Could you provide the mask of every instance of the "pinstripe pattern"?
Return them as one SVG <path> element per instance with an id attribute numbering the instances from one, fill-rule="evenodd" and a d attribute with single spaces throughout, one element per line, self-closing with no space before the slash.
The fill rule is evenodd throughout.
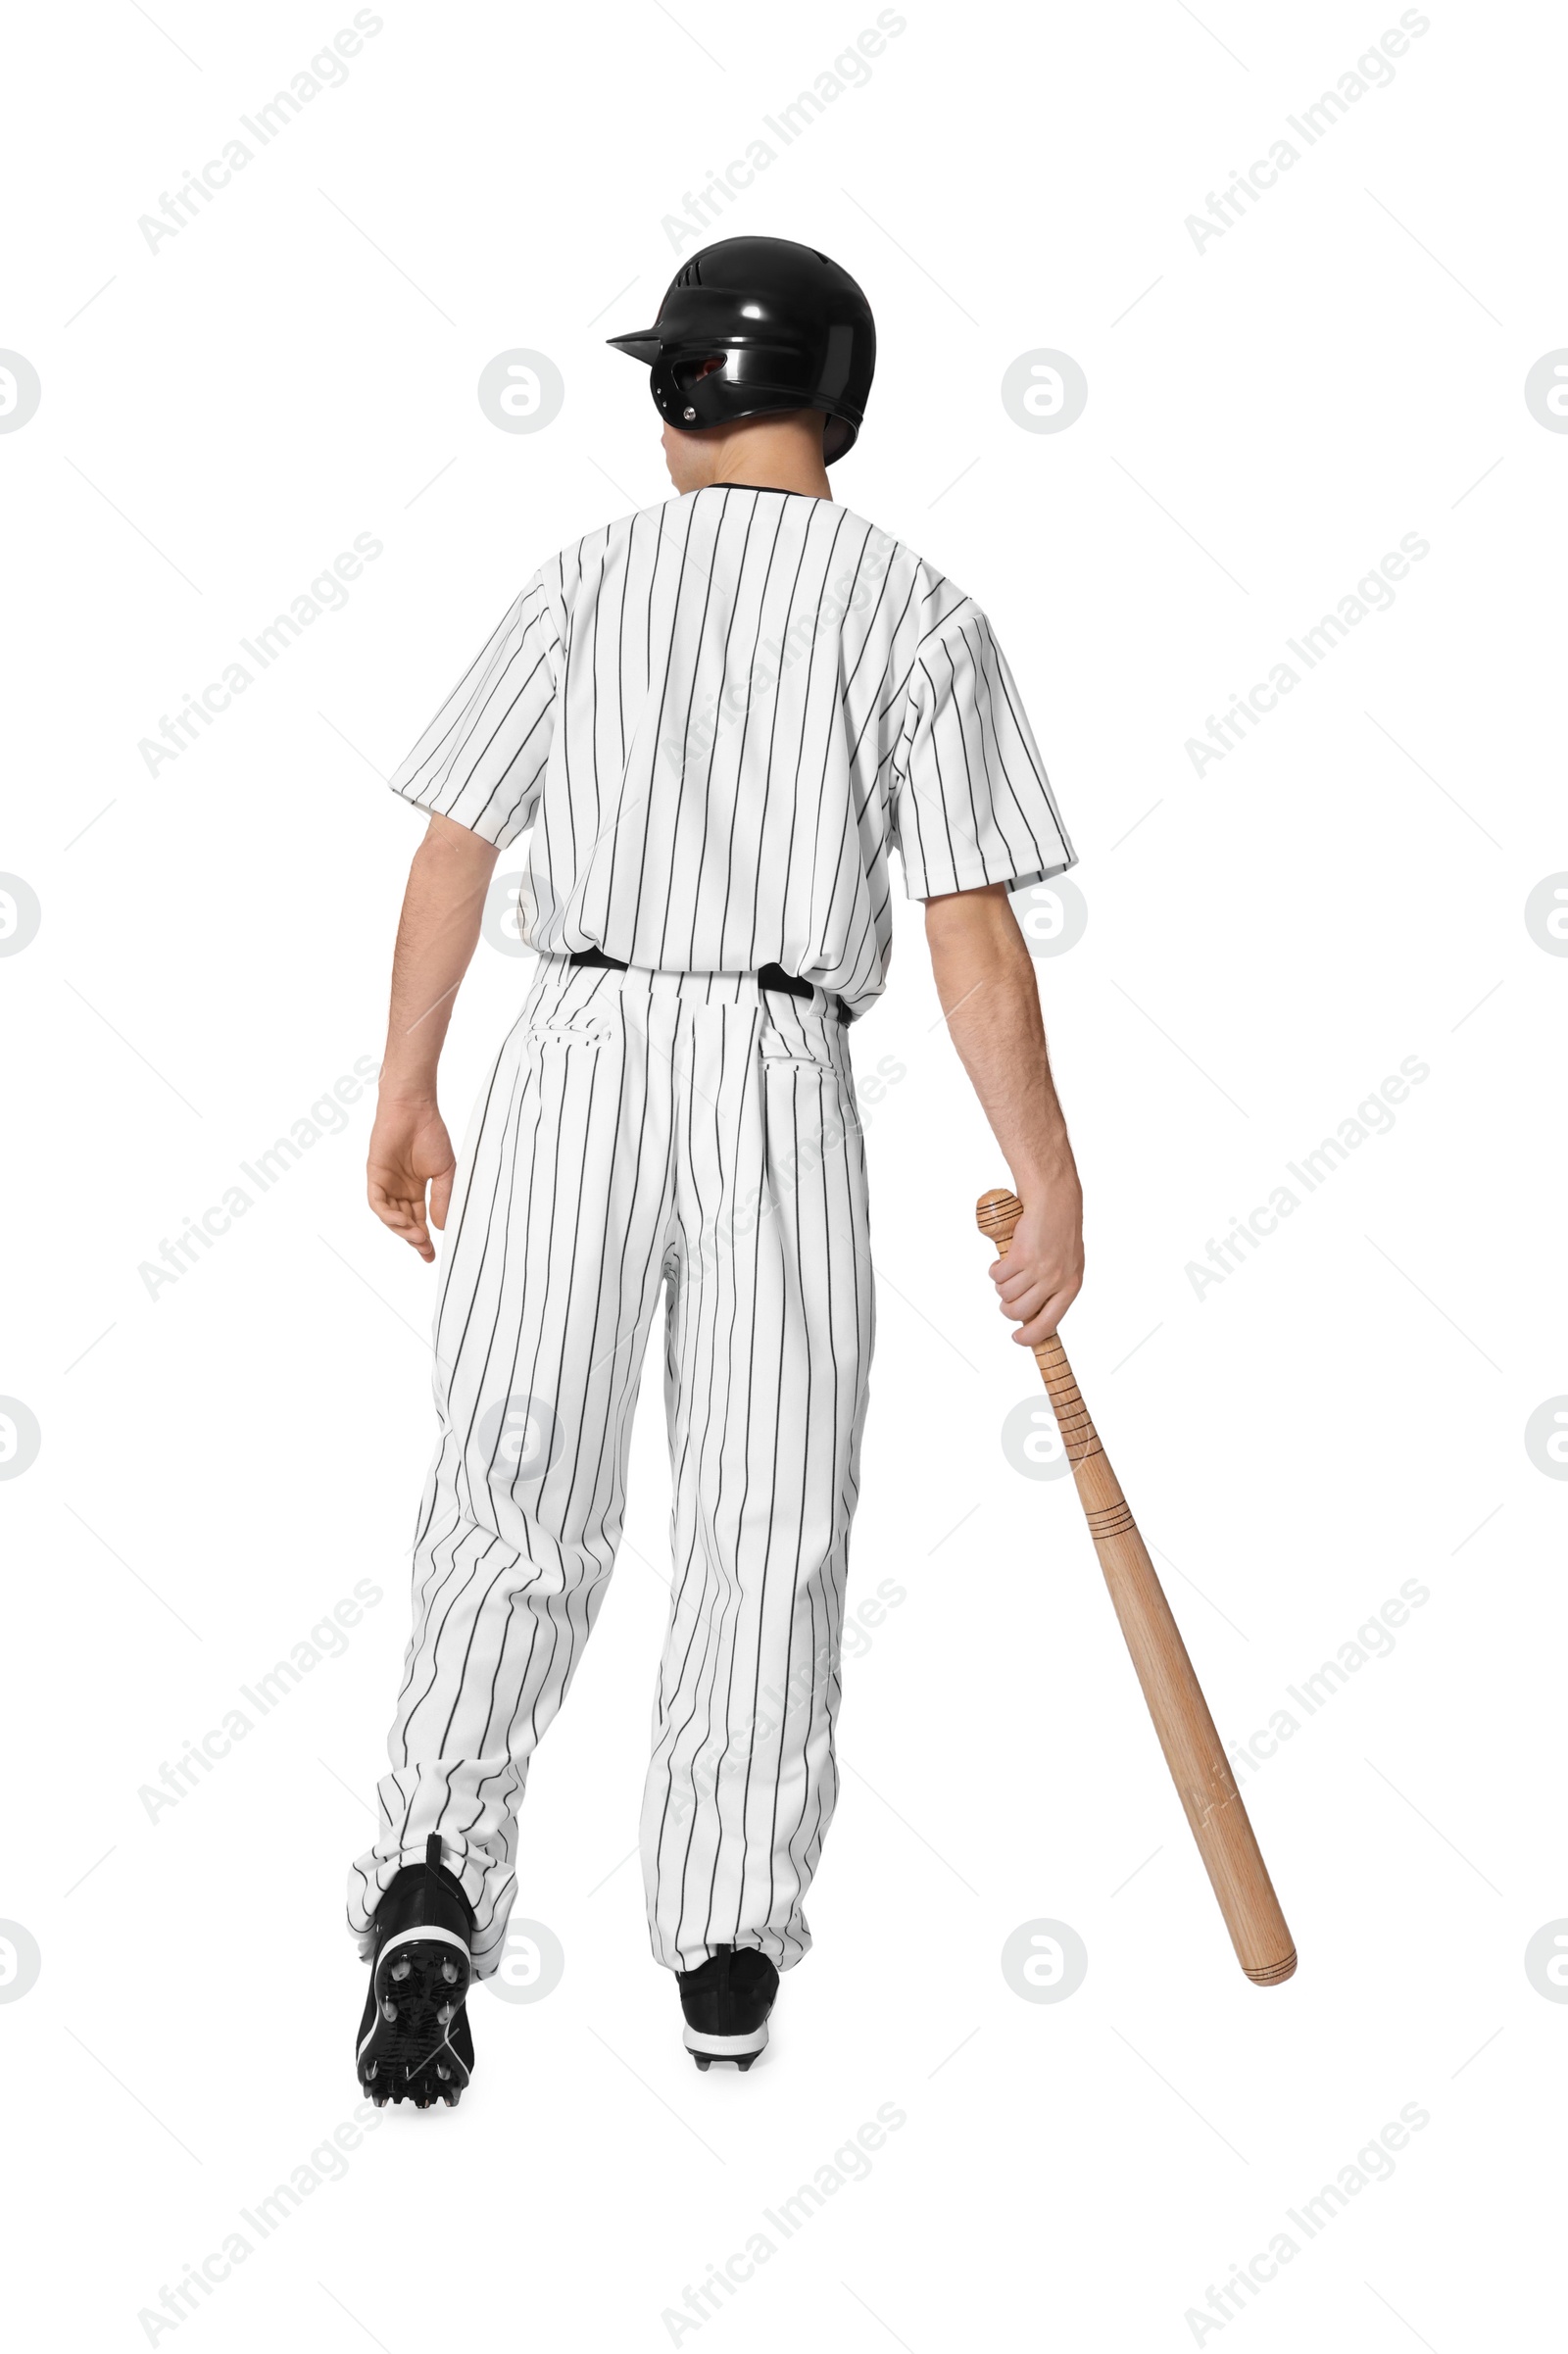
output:
<path id="1" fill-rule="evenodd" d="M 837 1795 L 832 1749 L 847 1556 L 873 1324 L 863 1154 L 844 1028 L 820 993 L 809 1003 L 760 991 L 753 976 L 581 969 L 546 956 L 486 1089 L 460 1160 L 434 1331 L 440 1444 L 420 1503 L 414 1562 L 415 1624 L 378 1800 L 378 1839 L 350 1871 L 349 1921 L 367 1950 L 373 1904 L 396 1869 L 419 1859 L 433 1831 L 477 1911 L 476 1972 L 495 1969 L 514 1889 L 515 1816 L 532 1751 L 564 1696 L 602 1601 L 621 1530 L 629 1426 L 645 1345 L 663 1292 L 666 1400 L 673 1474 L 671 1608 L 657 1693 L 641 1836 L 654 1953 L 666 1967 L 695 1968 L 719 1941 L 757 1946 L 787 1968 L 810 1943 L 802 1908 Z"/>
<path id="2" fill-rule="evenodd" d="M 621 1531 L 630 1422 L 645 1346 L 663 1295 L 664 1379 L 673 1474 L 671 1608 L 656 1698 L 641 1839 L 654 1952 L 666 1967 L 695 1968 L 721 1942 L 759 1947 L 785 1969 L 809 1946 L 803 1904 L 831 1818 L 844 1592 L 873 1325 L 864 1165 L 846 1039 L 833 1000 L 858 1010 L 882 990 L 891 938 L 889 852 L 900 851 L 910 896 L 1042 878 L 1073 862 L 1008 666 L 976 604 L 902 544 L 830 501 L 730 484 L 687 494 L 595 532 L 536 571 L 393 779 L 396 791 L 505 847 L 531 827 L 524 936 L 542 955 L 525 1008 L 500 1054 L 460 1160 L 436 1315 L 434 1386 L 442 1435 L 420 1506 L 414 1559 L 415 1617 L 372 1846 L 351 1869 L 349 1920 L 365 1950 L 378 1894 L 436 1832 L 477 1913 L 476 1972 L 495 1970 L 514 1893 L 515 1815 L 534 1747 L 562 1703 L 601 1604 Z M 814 985 L 809 1002 L 758 989 L 757 970 L 774 962 Z M 571 967 L 569 953 L 597 945 L 630 970 Z"/>
<path id="3" fill-rule="evenodd" d="M 733 485 L 707 487 L 605 526 L 535 572 L 392 780 L 396 791 L 505 847 L 531 827 L 525 938 L 553 954 L 596 946 L 635 966 L 723 974 L 776 962 L 860 1008 L 881 991 L 892 938 L 888 851 L 901 850 L 907 893 L 915 899 L 994 881 L 1035 881 L 1074 863 L 1007 662 L 976 603 L 899 541 L 827 499 Z"/>

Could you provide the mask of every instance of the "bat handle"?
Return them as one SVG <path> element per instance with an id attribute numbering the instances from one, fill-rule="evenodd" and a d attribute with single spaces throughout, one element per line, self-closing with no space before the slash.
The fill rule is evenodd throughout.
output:
<path id="1" fill-rule="evenodd" d="M 1059 1336 L 1054 1334 L 1031 1349 L 1048 1394 L 1069 1464 L 1074 1470 L 1091 1455 L 1102 1453 L 1101 1442 L 1081 1395 Z M 1004 1189 L 995 1189 L 982 1197 L 975 1214 L 980 1231 L 997 1245 L 998 1255 L 1004 1258 L 1023 1208 L 1017 1197 Z"/>

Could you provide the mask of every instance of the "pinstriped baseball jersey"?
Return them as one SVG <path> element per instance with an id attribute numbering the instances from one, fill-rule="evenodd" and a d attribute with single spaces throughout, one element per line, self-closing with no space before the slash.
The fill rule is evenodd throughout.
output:
<path id="1" fill-rule="evenodd" d="M 979 606 L 906 546 L 830 500 L 745 485 L 712 485 L 644 510 L 587 536 L 537 569 L 393 778 L 395 791 L 505 847 L 532 828 L 522 931 L 529 946 L 558 955 L 595 946 L 635 967 L 695 973 L 746 972 L 774 962 L 860 1008 L 881 992 L 892 939 L 888 851 L 900 850 L 908 896 L 920 899 L 992 882 L 1035 882 L 1075 863 L 1010 669 Z"/>

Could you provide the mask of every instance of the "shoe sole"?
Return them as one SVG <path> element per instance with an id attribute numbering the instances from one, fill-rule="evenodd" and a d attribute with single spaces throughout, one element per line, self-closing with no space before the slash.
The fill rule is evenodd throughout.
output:
<path id="1" fill-rule="evenodd" d="M 742 2074 L 749 2070 L 768 2042 L 768 2029 L 765 2020 L 759 2028 L 746 2035 L 722 2035 L 694 2029 L 688 2025 L 683 2032 L 684 2046 L 692 2055 L 700 2071 L 706 2072 L 715 2060 L 732 2061 Z"/>
<path id="2" fill-rule="evenodd" d="M 472 1976 L 468 1948 L 459 1937 L 432 1926 L 409 1931 L 389 1939 L 376 1958 L 373 1981 L 377 2018 L 358 2046 L 357 2067 L 362 2085 L 377 2107 L 410 2099 L 418 2107 L 455 2106 L 469 2081 L 469 2068 L 452 2044 L 452 2029 L 462 2015 Z"/>

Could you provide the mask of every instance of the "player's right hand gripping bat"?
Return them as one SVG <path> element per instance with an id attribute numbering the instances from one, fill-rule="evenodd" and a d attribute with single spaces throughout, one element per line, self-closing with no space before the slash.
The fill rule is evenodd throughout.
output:
<path id="1" fill-rule="evenodd" d="M 1196 1674 L 1136 1523 L 1088 1413 L 1060 1342 L 1054 1334 L 1032 1349 L 1047 1389 L 1102 1571 L 1166 1760 L 1243 1969 L 1252 1983 L 1267 1986 L 1289 1980 L 1297 1966 L 1297 1952 Z M 980 1198 L 977 1224 L 1004 1256 L 1023 1206 L 1012 1193 L 998 1189 Z"/>

